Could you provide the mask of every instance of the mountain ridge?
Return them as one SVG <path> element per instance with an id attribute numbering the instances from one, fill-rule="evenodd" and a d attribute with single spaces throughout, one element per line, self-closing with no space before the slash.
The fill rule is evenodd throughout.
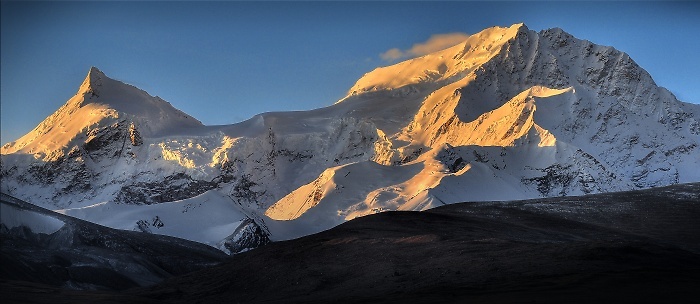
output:
<path id="1" fill-rule="evenodd" d="M 2 147 L 2 191 L 56 210 L 106 222 L 99 214 L 130 205 L 122 220 L 111 224 L 113 228 L 134 229 L 138 220 L 159 215 L 164 222 L 179 222 L 167 209 L 212 201 L 221 202 L 219 213 L 236 215 L 232 222 L 253 224 L 251 240 L 262 233 L 277 241 L 318 232 L 359 216 L 390 210 L 422 210 L 466 200 L 505 200 L 574 195 L 653 187 L 699 180 L 700 106 L 680 102 L 623 52 L 576 38 L 558 28 L 534 32 L 521 23 L 506 28 L 494 27 L 475 34 L 457 46 L 368 72 L 351 87 L 346 97 L 327 107 L 308 111 L 263 113 L 235 125 L 205 126 L 158 98 L 109 78 L 94 67 L 72 101 L 90 99 L 96 91 L 98 102 L 143 100 L 163 106 L 143 113 L 145 118 L 114 110 L 95 121 L 79 121 L 89 127 L 71 128 L 76 133 L 68 143 L 52 143 L 41 149 Z M 111 92 L 113 86 L 129 93 Z M 242 230 L 231 225 L 229 233 Z M 112 99 L 124 95 L 136 98 Z M 167 203 L 166 207 L 147 207 Z"/>

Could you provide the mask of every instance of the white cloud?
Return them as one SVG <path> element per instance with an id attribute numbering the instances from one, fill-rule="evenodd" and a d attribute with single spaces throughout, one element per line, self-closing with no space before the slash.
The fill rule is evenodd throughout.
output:
<path id="1" fill-rule="evenodd" d="M 420 56 L 442 50 L 458 44 L 466 40 L 470 36 L 465 33 L 449 33 L 447 34 L 433 34 L 427 41 L 414 44 L 409 50 L 401 50 L 397 48 L 393 48 L 381 54 L 380 55 L 381 59 L 388 61 L 394 61 L 400 59 L 415 57 Z"/>
<path id="2" fill-rule="evenodd" d="M 406 56 L 403 51 L 397 48 L 393 48 L 381 54 L 380 55 L 381 59 L 388 61 L 393 61 L 402 58 Z"/>

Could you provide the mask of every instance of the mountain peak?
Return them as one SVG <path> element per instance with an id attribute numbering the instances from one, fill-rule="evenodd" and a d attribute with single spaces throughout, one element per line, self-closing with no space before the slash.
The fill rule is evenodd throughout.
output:
<path id="1" fill-rule="evenodd" d="M 170 116 L 177 120 L 184 119 L 186 121 L 185 125 L 193 125 L 200 126 L 201 122 L 176 109 L 169 103 L 156 96 L 152 96 L 147 92 L 136 87 L 108 77 L 100 70 L 93 66 L 90 69 L 77 94 L 76 104 L 80 107 L 93 103 L 124 113 L 137 117 L 141 117 L 150 122 L 158 121 Z"/>
<path id="2" fill-rule="evenodd" d="M 63 155 L 65 149 L 69 149 L 75 140 L 81 141 L 86 135 L 86 130 L 101 128 L 107 128 L 115 123 L 127 124 L 132 123 L 138 125 L 141 136 L 156 136 L 189 128 L 204 126 L 201 122 L 174 107 L 166 101 L 158 97 L 151 96 L 146 92 L 136 87 L 110 78 L 93 65 L 88 72 L 77 93 L 60 108 L 41 123 L 32 131 L 16 141 L 4 146 L 2 150 L 3 154 L 12 153 L 22 150 L 31 154 L 42 153 L 46 155 Z"/>
<path id="3" fill-rule="evenodd" d="M 90 71 L 89 69 L 88 75 L 94 74 L 96 75 L 100 75 L 104 76 L 104 73 L 97 68 L 98 67 L 92 66 L 91 65 Z"/>
<path id="4" fill-rule="evenodd" d="M 87 75 L 80 87 L 77 93 L 84 93 L 93 91 L 97 87 L 102 86 L 102 80 L 108 77 L 96 67 L 92 66 L 89 70 Z"/>
<path id="5" fill-rule="evenodd" d="M 507 27 L 497 26 L 485 29 L 472 35 L 462 42 L 449 48 L 415 58 L 410 59 L 388 66 L 378 68 L 371 72 L 364 75 L 349 91 L 350 96 L 364 92 L 401 89 L 410 92 L 412 86 L 430 83 L 434 83 L 438 86 L 442 83 L 455 81 L 466 77 L 499 53 L 503 45 L 517 36 L 522 32 L 530 31 L 523 23 L 517 23 Z"/>
<path id="6" fill-rule="evenodd" d="M 516 23 L 511 26 L 512 27 L 518 28 L 519 29 L 521 28 L 526 29 L 530 29 L 522 22 L 518 23 Z"/>

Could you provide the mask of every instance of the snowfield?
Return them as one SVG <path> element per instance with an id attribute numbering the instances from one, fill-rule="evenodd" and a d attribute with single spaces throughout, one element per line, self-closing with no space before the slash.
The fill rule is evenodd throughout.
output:
<path id="1" fill-rule="evenodd" d="M 286 240 L 321 231 L 357 217 L 389 210 L 421 210 L 464 201 L 489 201 L 577 195 L 644 188 L 700 181 L 700 106 L 678 101 L 669 91 L 656 85 L 650 75 L 623 52 L 576 38 L 558 28 L 534 32 L 521 23 L 505 28 L 493 26 L 448 49 L 371 71 L 359 79 L 344 98 L 330 106 L 310 111 L 263 113 L 235 125 L 206 126 L 162 100 L 132 86 L 111 79 L 93 67 L 75 96 L 27 135 L 2 147 L 2 192 L 60 212 L 114 228 L 175 236 L 208 244 L 233 254 L 272 240 Z"/>
<path id="2" fill-rule="evenodd" d="M 228 237 L 247 219 L 245 213 L 227 197 L 223 196 L 218 192 L 210 191 L 192 198 L 179 201 L 150 205 L 137 205 L 117 204 L 113 202 L 104 202 L 85 207 L 57 210 L 57 212 L 79 218 L 90 220 L 112 228 L 145 232 L 173 236 L 203 243 L 227 252 L 224 241 Z"/>

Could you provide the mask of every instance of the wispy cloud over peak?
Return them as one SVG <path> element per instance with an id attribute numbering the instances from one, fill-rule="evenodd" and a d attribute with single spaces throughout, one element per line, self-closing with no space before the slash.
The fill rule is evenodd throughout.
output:
<path id="1" fill-rule="evenodd" d="M 437 51 L 445 49 L 460 43 L 467 39 L 469 35 L 465 33 L 455 32 L 457 33 L 437 34 L 432 35 L 427 41 L 414 44 L 410 49 L 404 50 L 393 48 L 388 50 L 380 55 L 381 59 L 388 61 L 395 61 L 401 59 L 410 58 L 425 55 Z"/>

